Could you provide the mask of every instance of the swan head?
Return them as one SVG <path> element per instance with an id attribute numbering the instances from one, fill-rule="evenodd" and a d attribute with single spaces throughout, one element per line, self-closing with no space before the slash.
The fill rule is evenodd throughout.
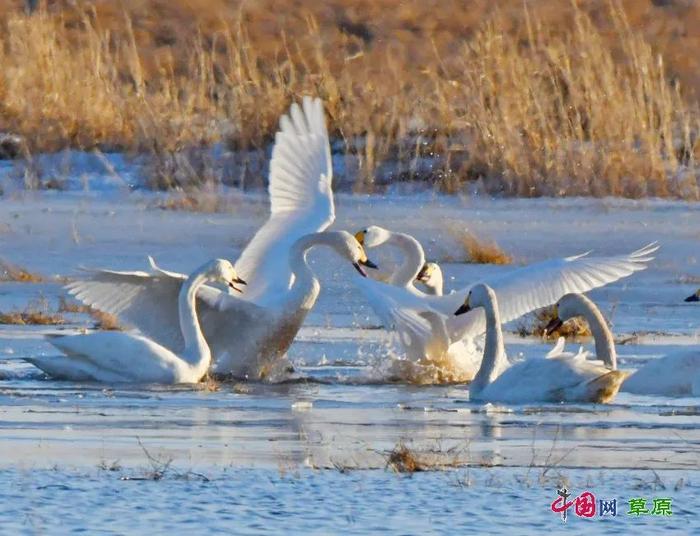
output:
<path id="1" fill-rule="evenodd" d="M 440 266 L 434 262 L 426 262 L 416 276 L 416 281 L 420 282 L 432 289 L 442 288 L 443 284 L 443 275 Z"/>
<path id="2" fill-rule="evenodd" d="M 356 233 L 355 238 L 363 247 L 374 248 L 386 242 L 391 238 L 391 234 L 388 230 L 378 226 L 372 225 Z"/>
<path id="3" fill-rule="evenodd" d="M 591 300 L 582 294 L 571 293 L 563 296 L 554 306 L 554 316 L 550 321 L 545 328 L 545 333 L 551 333 L 561 327 L 563 323 L 570 319 L 581 315 L 584 307 L 592 305 Z"/>
<path id="4" fill-rule="evenodd" d="M 237 292 L 242 292 L 242 290 L 234 285 L 246 285 L 246 282 L 238 276 L 232 264 L 228 260 L 220 259 L 216 259 L 211 262 L 206 271 L 207 277 L 213 281 L 224 283 Z"/>
<path id="5" fill-rule="evenodd" d="M 455 311 L 454 315 L 457 316 L 468 312 L 476 308 L 492 306 L 496 303 L 496 293 L 492 288 L 485 284 L 478 284 L 471 288 L 463 304 Z"/>
<path id="6" fill-rule="evenodd" d="M 368 258 L 362 243 L 357 237 L 345 231 L 335 232 L 336 240 L 333 241 L 332 245 L 339 255 L 350 260 L 354 267 L 363 277 L 367 277 L 367 274 L 363 267 L 376 269 L 379 267 Z"/>
<path id="7" fill-rule="evenodd" d="M 687 297 L 684 301 L 687 302 L 700 302 L 700 289 L 693 294 Z"/>

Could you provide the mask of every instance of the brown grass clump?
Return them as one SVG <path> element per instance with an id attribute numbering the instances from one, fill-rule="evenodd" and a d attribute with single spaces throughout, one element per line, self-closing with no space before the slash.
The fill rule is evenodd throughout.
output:
<path id="1" fill-rule="evenodd" d="M 387 464 L 393 471 L 403 473 L 412 473 L 424 470 L 416 454 L 403 443 L 398 443 L 388 455 Z"/>
<path id="2" fill-rule="evenodd" d="M 0 312 L 0 324 L 25 325 L 60 325 L 66 323 L 62 315 L 48 312 L 48 302 L 42 299 L 28 305 L 24 311 L 13 311 L 5 313 Z"/>
<path id="3" fill-rule="evenodd" d="M 319 95 L 325 102 L 336 152 L 344 154 L 346 172 L 358 190 L 374 190 L 396 180 L 429 180 L 441 191 L 455 192 L 472 182 L 488 192 L 522 196 L 575 195 L 665 196 L 700 199 L 700 116 L 694 91 L 700 87 L 700 59 L 687 51 L 700 48 L 700 3 L 635 0 L 603 2 L 522 1 L 446 0 L 439 9 L 418 0 L 331 0 L 327 2 L 191 0 L 125 0 L 121 2 L 52 0 L 30 16 L 17 0 L 0 6 L 0 121 L 5 129 L 24 136 L 27 152 L 72 147 L 146 151 L 152 155 L 147 183 L 153 188 L 188 188 L 214 180 L 257 185 L 280 114 L 303 94 Z M 221 140 L 236 151 L 236 178 L 209 172 L 204 149 Z"/>
<path id="4" fill-rule="evenodd" d="M 466 229 L 451 227 L 449 229 L 450 233 L 462 248 L 465 254 L 464 262 L 478 264 L 486 264 L 505 265 L 512 264 L 513 260 L 512 256 L 505 252 L 500 247 L 495 241 L 480 239 Z M 459 260 L 454 258 L 449 258 L 450 262 L 459 262 Z"/>
<path id="5" fill-rule="evenodd" d="M 95 328 L 101 330 L 109 330 L 120 331 L 123 329 L 119 323 L 118 319 L 113 315 L 93 308 L 87 305 L 79 303 L 75 301 L 69 301 L 62 297 L 61 296 L 59 303 L 58 312 L 62 313 L 66 312 L 80 314 L 88 314 L 96 321 Z"/>
<path id="6" fill-rule="evenodd" d="M 0 260 L 0 281 L 7 282 L 38 283 L 42 282 L 45 280 L 41 275 L 32 273 L 22 267 L 13 264 L 4 260 Z"/>
<path id="7" fill-rule="evenodd" d="M 231 212 L 236 205 L 232 200 L 216 193 L 199 190 L 169 196 L 154 202 L 153 207 L 164 210 L 196 212 L 203 213 L 212 213 Z"/>
<path id="8" fill-rule="evenodd" d="M 422 451 L 415 450 L 406 445 L 404 441 L 399 441 L 395 447 L 387 454 L 387 467 L 398 473 L 412 473 L 417 472 L 443 470 L 460 466 L 470 463 L 468 459 L 462 457 L 463 451 L 455 447 L 444 449 L 439 448 Z"/>
<path id="9" fill-rule="evenodd" d="M 587 338 L 592 336 L 590 329 L 586 321 L 579 317 L 572 318 L 563 323 L 561 327 L 554 331 L 545 333 L 545 329 L 549 322 L 555 318 L 554 307 L 547 307 L 535 312 L 533 320 L 529 324 L 524 322 L 519 325 L 517 331 L 521 337 L 531 336 L 544 337 L 548 340 L 552 341 L 556 341 L 559 337 L 563 337 L 567 340 L 578 340 L 583 338 Z"/>

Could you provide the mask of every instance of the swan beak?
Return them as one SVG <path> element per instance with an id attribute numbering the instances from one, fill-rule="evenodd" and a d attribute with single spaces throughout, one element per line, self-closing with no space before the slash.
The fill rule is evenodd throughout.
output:
<path id="1" fill-rule="evenodd" d="M 354 236 L 357 241 L 359 244 L 364 246 L 364 242 L 365 236 L 366 231 L 364 230 L 357 232 Z"/>
<path id="2" fill-rule="evenodd" d="M 380 268 L 376 265 L 376 264 L 367 258 L 364 259 L 359 261 L 359 265 L 360 264 L 369 268 L 376 269 Z"/>
<path id="3" fill-rule="evenodd" d="M 550 321 L 547 325 L 544 330 L 544 336 L 545 336 L 552 333 L 557 330 L 563 325 L 563 321 L 560 319 L 558 315 L 556 317 L 551 320 Z"/>
<path id="4" fill-rule="evenodd" d="M 469 298 L 467 298 L 463 304 L 455 311 L 454 315 L 457 316 L 464 314 L 472 310 L 472 309 L 469 303 Z"/>
<path id="5" fill-rule="evenodd" d="M 430 277 L 429 269 L 428 264 L 424 264 L 420 271 L 419 272 L 416 277 L 416 280 L 424 283 L 429 281 Z"/>
<path id="6" fill-rule="evenodd" d="M 699 291 L 689 296 L 683 301 L 688 302 L 699 302 L 700 300 L 700 291 Z"/>
<path id="7" fill-rule="evenodd" d="M 367 274 L 363 267 L 364 266 L 369 268 L 378 269 L 378 266 L 367 258 L 359 260 L 358 262 L 353 263 L 353 265 L 358 272 L 364 277 L 367 277 Z"/>
<path id="8" fill-rule="evenodd" d="M 242 294 L 242 290 L 233 285 L 235 284 L 234 283 L 242 285 L 247 285 L 247 284 L 244 280 L 239 277 L 237 277 L 231 281 L 228 282 L 228 286 L 234 290 Z"/>

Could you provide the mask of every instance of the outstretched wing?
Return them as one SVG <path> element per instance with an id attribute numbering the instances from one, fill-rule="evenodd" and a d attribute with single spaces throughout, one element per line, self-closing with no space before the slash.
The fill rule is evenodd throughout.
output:
<path id="1" fill-rule="evenodd" d="M 485 283 L 492 287 L 497 293 L 501 318 L 504 323 L 514 320 L 527 313 L 556 303 L 563 295 L 570 293 L 582 293 L 598 288 L 645 269 L 653 258 L 652 254 L 658 250 L 658 246 L 653 243 L 629 254 L 606 257 L 597 257 L 586 254 L 560 259 L 549 260 L 514 270 L 505 274 L 488 277 L 476 283 Z M 462 338 L 467 335 L 476 335 L 483 332 L 485 328 L 484 310 L 478 309 L 458 317 L 453 316 L 454 311 L 459 307 L 466 297 L 471 286 L 453 294 L 439 298 L 428 297 L 428 303 L 450 317 L 448 321 L 448 329 L 452 338 Z"/>
<path id="2" fill-rule="evenodd" d="M 258 231 L 242 253 L 235 265 L 238 274 L 249 283 L 243 299 L 261 303 L 277 296 L 289 288 L 292 276 L 288 261 L 289 250 L 293 243 L 303 235 L 324 230 L 334 221 L 335 216 L 332 189 L 332 162 L 322 103 L 320 99 L 305 97 L 301 107 L 295 103 L 291 106 L 289 114 L 280 118 L 280 129 L 277 133 L 270 163 L 269 188 L 271 207 L 271 217 Z"/>
<path id="3" fill-rule="evenodd" d="M 103 270 L 90 270 L 91 278 L 70 283 L 65 287 L 69 293 L 82 302 L 94 308 L 117 316 L 119 320 L 138 329 L 146 337 L 178 353 L 184 346 L 184 340 L 181 333 L 178 306 L 179 293 L 182 284 L 188 277 L 184 275 L 159 269 L 151 259 L 152 273 Z M 255 304 L 241 300 L 210 286 L 203 285 L 198 291 L 197 310 L 205 336 L 211 328 L 209 324 L 216 324 L 217 329 L 222 325 L 228 325 L 231 329 L 250 318 L 261 318 L 263 310 Z M 224 300 L 226 304 L 226 311 L 220 313 Z"/>

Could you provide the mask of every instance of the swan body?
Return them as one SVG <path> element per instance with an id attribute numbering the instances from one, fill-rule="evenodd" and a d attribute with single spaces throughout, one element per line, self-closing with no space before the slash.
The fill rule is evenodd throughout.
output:
<path id="1" fill-rule="evenodd" d="M 464 303 L 454 314 L 461 315 L 477 307 L 483 308 L 486 321 L 486 335 L 483 359 L 478 372 L 469 387 L 470 399 L 477 400 L 512 403 L 545 402 L 586 402 L 605 403 L 611 401 L 617 393 L 626 373 L 609 369 L 602 362 L 588 361 L 585 352 L 572 356 L 559 351 L 564 346 L 560 341 L 555 351 L 544 358 L 533 358 L 510 365 L 505 353 L 499 308 L 495 291 L 486 284 L 478 284 L 471 289 Z"/>
<path id="2" fill-rule="evenodd" d="M 700 396 L 700 348 L 691 348 L 650 361 L 632 373 L 622 386 L 622 391 L 642 395 L 652 395 L 673 397 L 678 396 Z"/>
<path id="3" fill-rule="evenodd" d="M 213 354 L 214 373 L 257 379 L 268 377 L 284 364 L 283 356 L 318 296 L 319 284 L 306 263 L 306 252 L 315 245 L 329 245 L 356 264 L 367 260 L 362 248 L 349 233 L 321 233 L 334 221 L 335 213 L 332 190 L 332 162 L 322 103 L 307 97 L 300 106 L 293 104 L 288 114 L 281 117 L 270 164 L 269 185 L 271 213 L 267 222 L 260 228 L 244 250 L 235 265 L 236 270 L 248 283 L 245 294 L 237 298 L 206 285 L 198 291 L 201 324 Z M 90 278 L 67 285 L 68 291 L 84 303 L 113 314 L 155 341 L 181 340 L 172 327 L 175 299 L 186 276 L 152 266 L 150 272 L 118 272 L 106 270 L 95 271 Z"/>
<path id="4" fill-rule="evenodd" d="M 620 391 L 643 395 L 674 396 L 700 396 L 700 350 L 693 348 L 650 361 L 629 375 L 624 381 Z M 547 327 L 548 331 L 555 329 L 564 321 L 579 315 L 586 319 L 594 336 L 597 357 L 611 370 L 617 370 L 617 359 L 612 335 L 601 313 L 592 301 L 581 295 L 567 295 L 555 305 L 556 316 Z"/>
<path id="5" fill-rule="evenodd" d="M 55 378 L 79 381 L 156 383 L 168 384 L 196 383 L 207 373 L 211 360 L 211 353 L 200 327 L 196 312 L 195 299 L 198 288 L 208 281 L 223 282 L 235 289 L 234 283 L 245 284 L 238 276 L 229 261 L 218 259 L 206 264 L 192 274 L 181 287 L 178 298 L 179 325 L 185 346 L 177 353 L 165 346 L 142 335 L 122 332 L 100 332 L 84 335 L 50 337 L 50 342 L 66 355 L 61 357 L 45 356 L 26 359 Z"/>
<path id="6" fill-rule="evenodd" d="M 424 293 L 414 285 L 414 279 L 421 277 L 425 280 L 423 248 L 418 241 L 407 235 L 372 226 L 358 233 L 356 237 L 369 248 L 389 243 L 401 248 L 406 260 L 398 272 L 402 276 L 393 278 L 394 284 L 388 284 L 368 278 L 354 280 L 387 330 L 397 330 L 408 358 L 415 361 L 428 358 L 427 348 L 433 349 L 430 355 L 435 355 L 434 348 L 448 348 L 441 361 L 458 368 L 462 380 L 470 380 L 478 369 L 480 356 L 475 354 L 474 338 L 482 334 L 486 325 L 484 313 L 480 308 L 457 317 L 452 314 L 460 304 L 460 297 L 467 293 L 472 286 L 443 296 L 442 273 L 434 269 L 427 274 L 434 289 Z M 511 321 L 531 311 L 553 304 L 566 293 L 581 293 L 610 283 L 644 269 L 658 246 L 650 245 L 626 255 L 596 257 L 586 254 L 540 262 L 502 274 L 486 277 L 475 284 L 486 283 L 498 292 L 500 313 L 503 322 Z M 435 330 L 425 316 L 425 312 L 437 313 L 445 323 L 445 331 Z M 446 333 L 447 341 L 434 341 Z M 415 274 L 412 280 L 408 279 L 409 274 Z"/>

